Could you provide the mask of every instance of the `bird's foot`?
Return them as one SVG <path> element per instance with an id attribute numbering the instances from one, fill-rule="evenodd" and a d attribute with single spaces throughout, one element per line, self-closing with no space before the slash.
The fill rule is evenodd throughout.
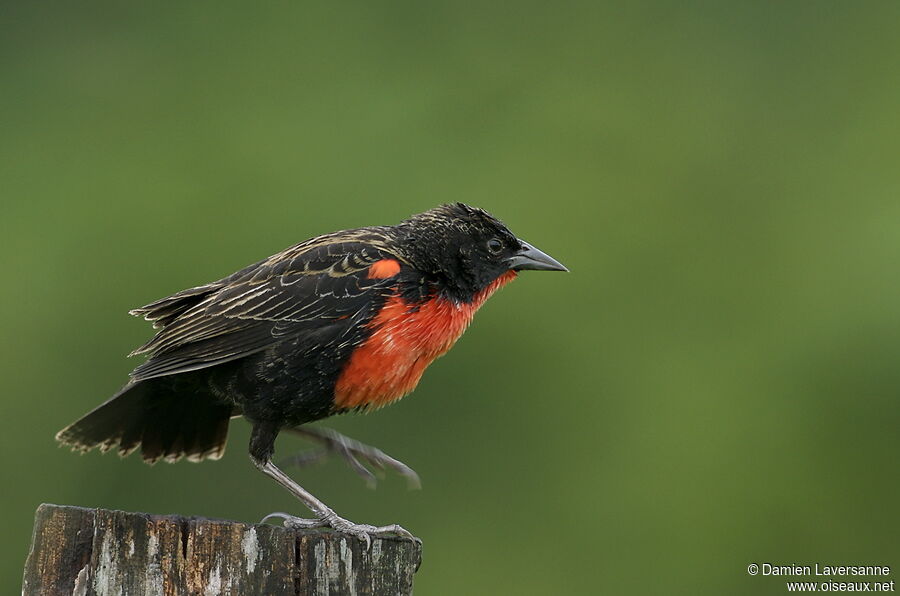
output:
<path id="1" fill-rule="evenodd" d="M 421 540 L 400 525 L 396 524 L 377 526 L 366 524 L 357 524 L 334 514 L 322 518 L 310 519 L 297 517 L 281 512 L 276 512 L 268 515 L 260 521 L 264 522 L 271 518 L 281 518 L 285 527 L 293 529 L 305 529 L 329 527 L 339 532 L 350 534 L 365 542 L 368 548 L 371 547 L 371 536 L 399 536 L 421 544 Z"/>
<path id="2" fill-rule="evenodd" d="M 323 444 L 321 449 L 302 452 L 288 459 L 283 463 L 301 466 L 309 465 L 322 459 L 329 453 L 335 453 L 343 458 L 354 471 L 364 479 L 371 489 L 377 485 L 377 477 L 362 462 L 366 463 L 380 472 L 389 469 L 406 478 L 410 488 L 421 488 L 421 482 L 417 473 L 407 465 L 374 447 L 367 445 L 329 429 L 314 427 L 298 427 L 290 430 L 296 434 L 310 438 Z"/>

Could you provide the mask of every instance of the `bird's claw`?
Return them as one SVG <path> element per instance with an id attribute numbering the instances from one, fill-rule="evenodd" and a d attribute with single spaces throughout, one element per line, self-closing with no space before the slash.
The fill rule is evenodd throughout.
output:
<path id="1" fill-rule="evenodd" d="M 417 473 L 409 466 L 374 447 L 367 445 L 329 429 L 313 427 L 302 427 L 291 430 L 297 434 L 316 440 L 323 444 L 323 449 L 310 452 L 302 452 L 286 461 L 292 464 L 303 466 L 320 460 L 329 452 L 335 453 L 342 457 L 357 474 L 362 477 L 369 488 L 374 488 L 377 484 L 377 477 L 361 462 L 364 462 L 379 471 L 390 469 L 407 479 L 408 486 L 412 489 L 421 488 L 421 481 Z"/>
<path id="2" fill-rule="evenodd" d="M 371 536 L 376 536 L 395 535 L 412 541 L 421 544 L 421 540 L 400 525 L 396 524 L 391 524 L 383 526 L 376 526 L 368 524 L 357 524 L 345 519 L 339 517 L 328 524 L 333 528 L 338 531 L 351 534 L 366 542 L 368 549 L 371 545 Z"/>
<path id="3" fill-rule="evenodd" d="M 296 517 L 282 512 L 274 512 L 264 517 L 261 521 L 261 524 L 272 518 L 281 518 L 285 527 L 293 529 L 307 529 L 329 527 L 339 532 L 349 534 L 365 542 L 367 549 L 371 548 L 371 537 L 393 535 L 408 539 L 421 545 L 421 540 L 398 524 L 391 524 L 383 526 L 376 526 L 368 524 L 358 524 L 335 515 L 325 518 L 318 518 L 312 519 Z"/>

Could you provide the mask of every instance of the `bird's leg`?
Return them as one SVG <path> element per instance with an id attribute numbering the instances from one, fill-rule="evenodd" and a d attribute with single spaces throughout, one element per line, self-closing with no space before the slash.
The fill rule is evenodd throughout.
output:
<path id="1" fill-rule="evenodd" d="M 274 452 L 274 443 L 278 430 L 274 425 L 257 423 L 253 425 L 250 444 L 250 457 L 256 467 L 265 474 L 272 478 L 297 498 L 314 513 L 316 519 L 305 519 L 278 512 L 267 515 L 262 521 L 275 517 L 282 518 L 286 527 L 303 528 L 330 527 L 338 531 L 349 533 L 365 541 L 368 547 L 371 543 L 371 535 L 381 536 L 387 534 L 392 534 L 419 541 L 415 536 L 398 524 L 375 526 L 367 524 L 357 524 L 339 516 L 329 507 L 289 477 L 270 460 Z"/>
<path id="2" fill-rule="evenodd" d="M 375 475 L 361 463 L 361 460 L 380 471 L 391 469 L 406 478 L 410 488 L 421 488 L 421 483 L 418 474 L 409 466 L 378 449 L 355 440 L 330 429 L 318 427 L 293 427 L 285 430 L 316 441 L 323 445 L 323 449 L 311 452 L 303 452 L 286 460 L 289 464 L 300 465 L 306 465 L 320 459 L 328 452 L 336 453 L 344 459 L 352 469 L 364 479 L 370 488 L 374 488 L 377 482 Z"/>

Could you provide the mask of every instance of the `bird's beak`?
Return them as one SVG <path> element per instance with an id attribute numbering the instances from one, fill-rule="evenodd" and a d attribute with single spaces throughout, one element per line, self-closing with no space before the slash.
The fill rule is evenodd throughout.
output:
<path id="1" fill-rule="evenodd" d="M 508 260 L 509 269 L 516 271 L 523 270 L 567 271 L 566 267 L 545 253 L 525 242 L 520 240 L 521 245 L 521 249 Z"/>

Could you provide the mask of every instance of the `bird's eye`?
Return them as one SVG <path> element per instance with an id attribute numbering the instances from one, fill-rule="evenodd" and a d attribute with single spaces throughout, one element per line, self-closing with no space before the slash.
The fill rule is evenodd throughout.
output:
<path id="1" fill-rule="evenodd" d="M 503 244 L 500 240 L 496 238 L 491 238 L 487 243 L 487 247 L 490 252 L 494 254 L 497 254 L 501 252 L 503 248 Z"/>

